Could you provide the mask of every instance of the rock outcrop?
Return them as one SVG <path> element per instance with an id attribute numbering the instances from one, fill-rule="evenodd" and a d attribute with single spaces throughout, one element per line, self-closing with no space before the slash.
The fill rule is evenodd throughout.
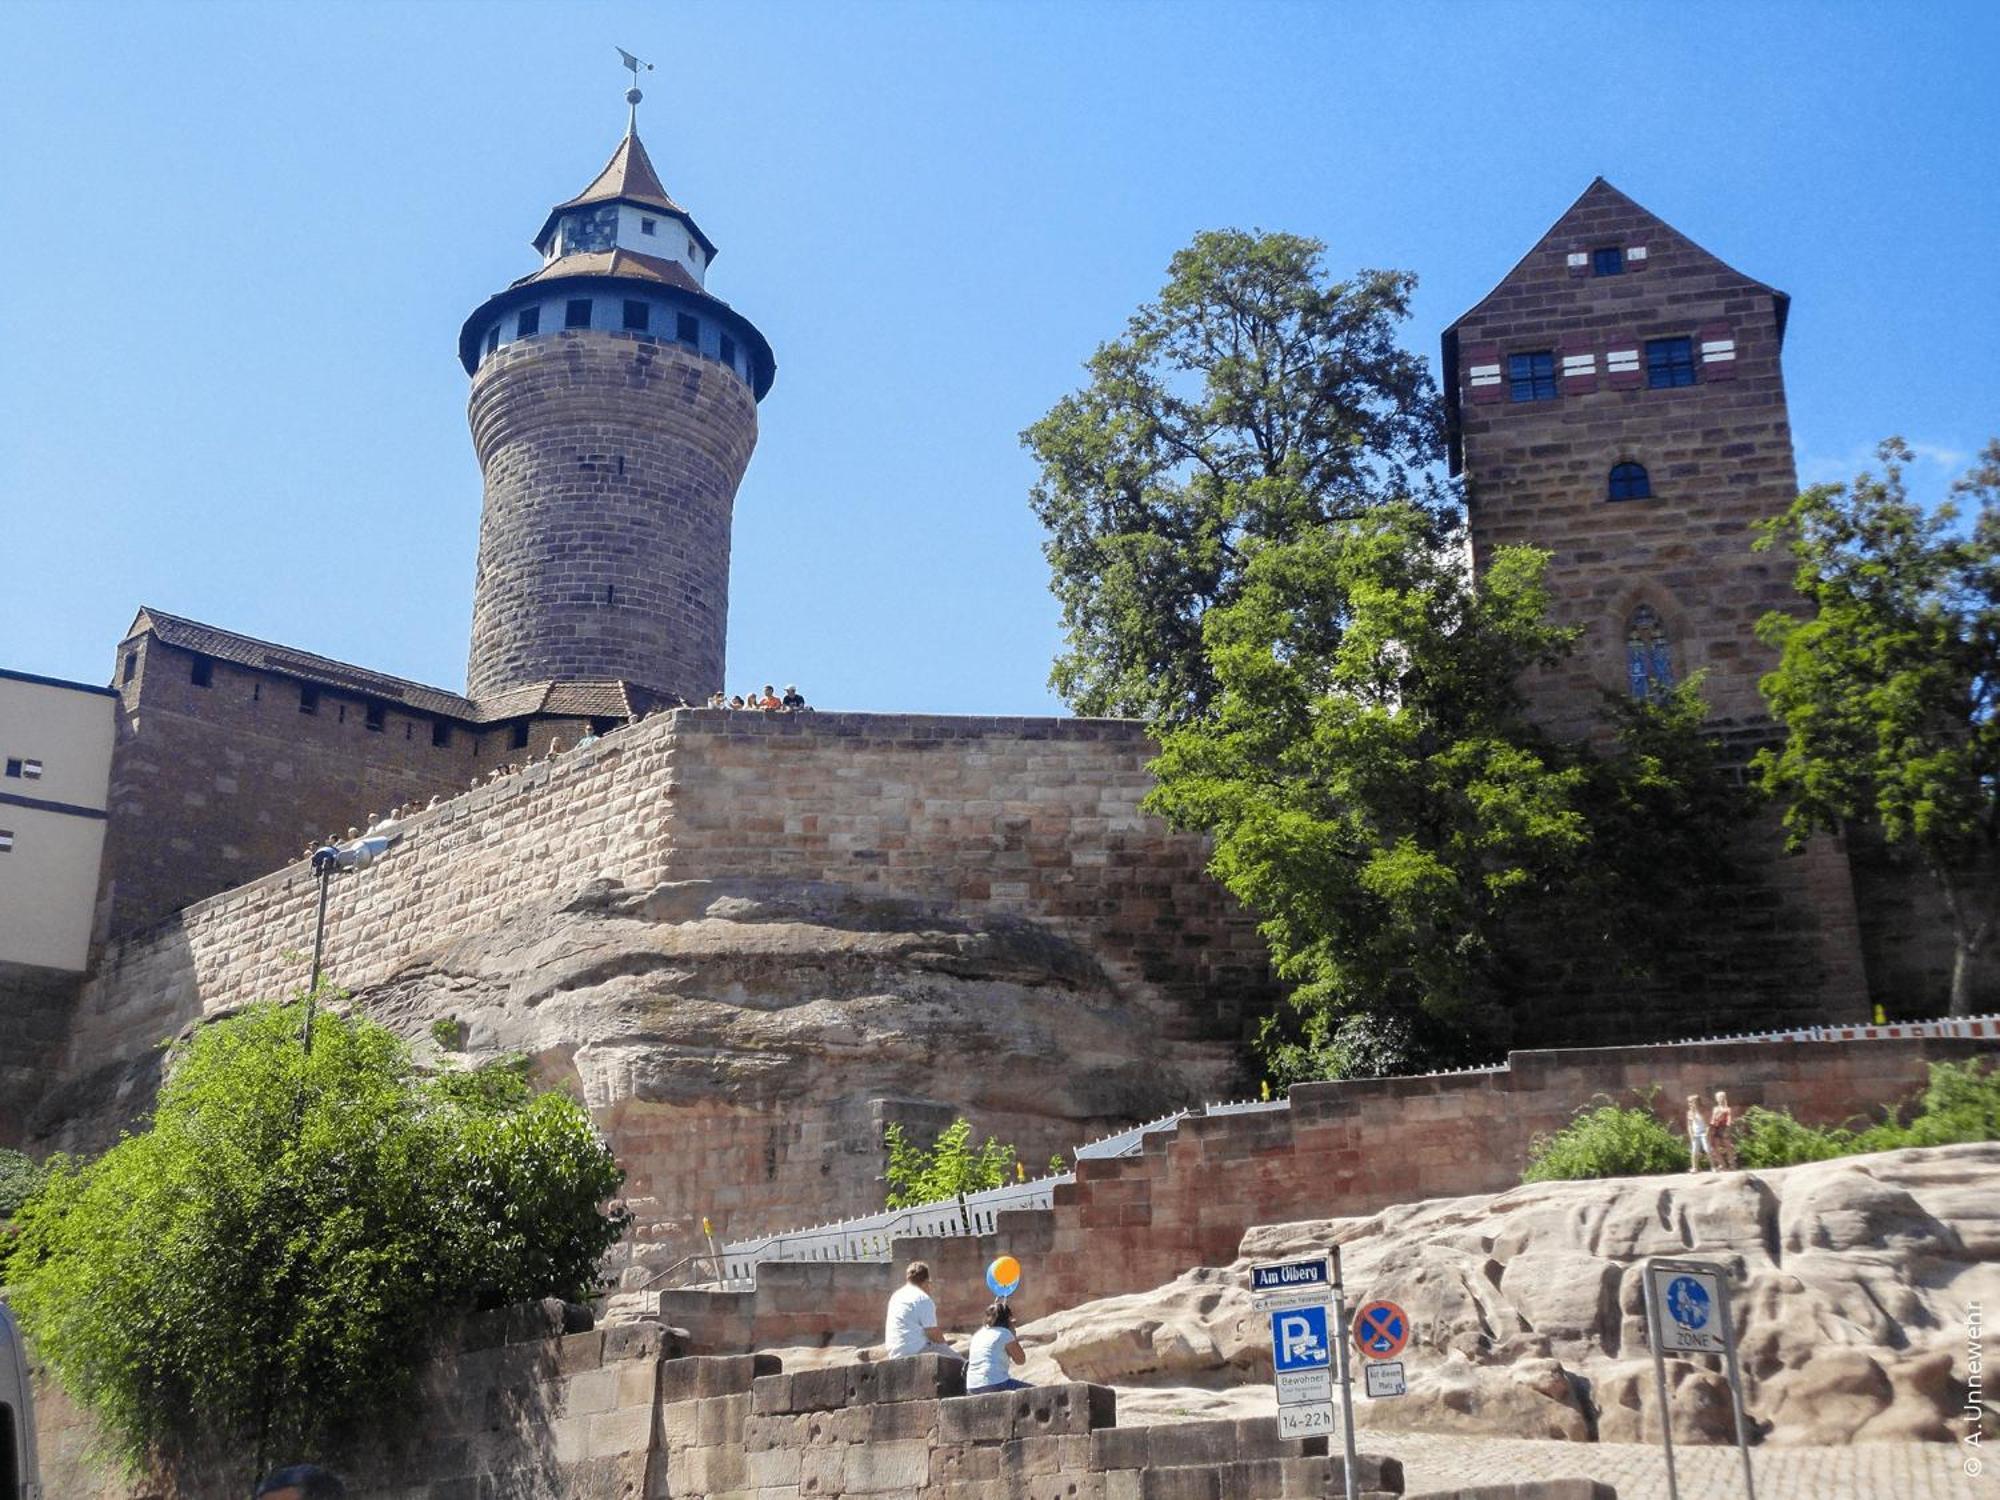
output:
<path id="1" fill-rule="evenodd" d="M 723 1234 L 831 1219 L 881 1199 L 882 1126 L 901 1121 L 918 1137 L 962 1113 L 1037 1164 L 1089 1137 L 1227 1088 L 1237 1062 L 1225 1043 L 1161 1040 L 1165 1019 L 1123 994 L 1088 953 L 1045 924 L 994 914 L 973 916 L 822 884 L 685 881 L 637 892 L 604 880 L 564 900 L 515 909 L 478 934 L 436 949 L 354 996 L 355 1007 L 411 1037 L 426 1038 L 439 1021 L 468 1058 L 525 1053 L 543 1077 L 577 1085 L 625 1165 L 642 1248 L 690 1250 L 703 1215 Z"/>
<path id="2" fill-rule="evenodd" d="M 1497 1195 L 1406 1204 L 1364 1217 L 1252 1229 L 1234 1266 L 1196 1269 L 1152 1293 L 1101 1300 L 1027 1324 L 1023 1332 L 1037 1359 L 1068 1377 L 1118 1386 L 1224 1392 L 1271 1381 L 1267 1318 L 1250 1310 L 1247 1264 L 1342 1246 L 1347 1285 L 1356 1299 L 1386 1297 L 1406 1308 L 1414 1323 L 1407 1398 L 1358 1403 L 1361 1426 L 1580 1440 L 1657 1441 L 1660 1425 L 1637 1266 L 1656 1254 L 1714 1259 L 1732 1268 L 1748 1412 L 1762 1441 L 1803 1444 L 1946 1439 L 1965 1399 L 1966 1309 L 2000 1301 L 2000 1143 L 1867 1155 L 1776 1171 L 1532 1185 Z M 1674 1358 L 1668 1366 L 1675 1437 L 1700 1443 L 1733 1440 L 1732 1404 L 1717 1362 Z M 1190 1392 L 1179 1403 L 1198 1411 L 1204 1398 Z"/>

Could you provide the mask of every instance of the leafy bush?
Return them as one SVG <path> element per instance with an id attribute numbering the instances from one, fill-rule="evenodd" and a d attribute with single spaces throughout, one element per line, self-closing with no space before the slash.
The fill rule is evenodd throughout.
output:
<path id="1" fill-rule="evenodd" d="M 1960 1064 L 1941 1063 L 1931 1064 L 1929 1082 L 1908 1125 L 1895 1130 L 1895 1146 L 1925 1146 L 2000 1140 L 2000 1065 L 1972 1059 Z M 1869 1149 L 1891 1149 L 1886 1146 L 1874 1146 Z"/>
<path id="2" fill-rule="evenodd" d="M 1787 1110 L 1771 1110 L 1753 1106 L 1746 1109 L 1734 1128 L 1733 1138 L 1739 1165 L 1745 1169 L 1773 1168 L 1835 1158 L 1862 1149 L 1854 1132 L 1838 1127 L 1817 1127 L 1800 1124 Z"/>
<path id="3" fill-rule="evenodd" d="M 415 1375 L 447 1323 L 464 1313 L 540 1296 L 581 1297 L 595 1288 L 598 1260 L 624 1230 L 625 1213 L 601 1208 L 623 1176 L 580 1105 L 558 1094 L 534 1095 L 516 1068 L 424 1077 L 399 1039 L 379 1026 L 322 1012 L 309 1057 L 298 1046 L 299 1006 L 264 1005 L 199 1031 L 171 1066 L 150 1125 L 87 1166 L 58 1163 L 20 1214 L 21 1235 L 7 1265 L 11 1301 L 37 1351 L 71 1395 L 90 1407 L 124 1461 L 217 1473 L 216 1493 L 279 1452 L 334 1456 L 408 1409 Z"/>
<path id="4" fill-rule="evenodd" d="M 43 1175 L 43 1169 L 21 1152 L 0 1148 L 0 1221 L 11 1217 L 38 1187 Z"/>
<path id="5" fill-rule="evenodd" d="M 1690 1163 L 1687 1143 L 1664 1126 L 1650 1108 L 1622 1108 L 1601 1094 L 1593 1106 L 1579 1111 L 1571 1123 L 1552 1135 L 1538 1135 L 1531 1144 L 1530 1162 L 1522 1181 L 1526 1182 L 1612 1177 L 1688 1171 Z"/>
<path id="6" fill-rule="evenodd" d="M 890 1158 L 886 1172 L 889 1186 L 885 1207 L 894 1209 L 953 1199 L 959 1195 L 998 1187 L 1018 1175 L 1016 1149 L 989 1136 L 983 1146 L 973 1147 L 970 1122 L 959 1117 L 939 1135 L 929 1150 L 911 1143 L 900 1125 L 890 1124 L 884 1131 Z"/>

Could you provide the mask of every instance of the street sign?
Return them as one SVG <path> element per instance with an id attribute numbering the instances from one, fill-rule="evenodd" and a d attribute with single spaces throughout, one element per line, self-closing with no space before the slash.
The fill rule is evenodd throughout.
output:
<path id="1" fill-rule="evenodd" d="M 1327 1258 L 1317 1257 L 1285 1262 L 1258 1264 L 1251 1267 L 1253 1306 L 1259 1312 L 1317 1304 L 1324 1305 L 1328 1300 L 1332 1283 Z"/>
<path id="2" fill-rule="evenodd" d="M 1323 1303 L 1270 1312 L 1273 1359 L 1281 1435 L 1291 1436 L 1332 1432 L 1333 1341 L 1329 1334 L 1328 1307 Z"/>
<path id="3" fill-rule="evenodd" d="M 1649 1336 L 1653 1354 L 1656 1392 L 1660 1404 L 1669 1500 L 1678 1500 L 1679 1492 L 1673 1444 L 1671 1407 L 1665 1371 L 1666 1355 L 1719 1355 L 1723 1358 L 1733 1406 L 1746 1495 L 1755 1500 L 1754 1478 L 1748 1451 L 1748 1429 L 1742 1404 L 1742 1382 L 1736 1354 L 1736 1340 L 1728 1299 L 1728 1277 L 1724 1267 L 1714 1263 L 1658 1258 L 1645 1262 L 1642 1281 Z"/>
<path id="4" fill-rule="evenodd" d="M 1356 1347 L 1369 1359 L 1392 1359 L 1402 1352 L 1409 1339 L 1410 1325 L 1408 1317 L 1397 1304 L 1382 1299 L 1364 1304 L 1357 1312 L 1354 1321 Z"/>
<path id="5" fill-rule="evenodd" d="M 1371 1399 L 1398 1397 L 1408 1394 L 1402 1361 L 1380 1361 L 1367 1363 L 1365 1367 L 1366 1393 Z"/>
<path id="6" fill-rule="evenodd" d="M 1729 1342 L 1721 1315 L 1722 1281 L 1715 1269 L 1668 1261 L 1654 1261 L 1647 1267 L 1656 1306 L 1664 1312 L 1660 1330 L 1662 1348 L 1669 1352 L 1720 1354 L 1729 1352 Z"/>

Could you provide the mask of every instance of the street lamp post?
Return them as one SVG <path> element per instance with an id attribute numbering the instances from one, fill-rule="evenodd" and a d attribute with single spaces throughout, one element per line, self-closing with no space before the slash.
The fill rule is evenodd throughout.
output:
<path id="1" fill-rule="evenodd" d="M 372 832 L 367 836 L 344 845 L 328 844 L 316 849 L 311 856 L 311 869 L 317 881 L 316 919 L 310 974 L 301 1033 L 302 1051 L 309 1056 L 311 1051 L 313 1024 L 318 993 L 321 983 L 325 928 L 331 882 L 339 871 L 364 869 L 382 855 L 401 834 L 394 832 Z"/>

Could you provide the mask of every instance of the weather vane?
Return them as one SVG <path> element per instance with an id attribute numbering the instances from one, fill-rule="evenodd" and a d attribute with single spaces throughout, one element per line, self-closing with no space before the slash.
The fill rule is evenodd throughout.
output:
<path id="1" fill-rule="evenodd" d="M 623 64 L 633 74 L 633 86 L 626 91 L 625 97 L 629 107 L 628 124 L 628 135 L 636 135 L 636 108 L 644 96 L 638 86 L 638 76 L 641 69 L 652 70 L 654 65 L 642 61 L 622 48 L 617 48 Z"/>

